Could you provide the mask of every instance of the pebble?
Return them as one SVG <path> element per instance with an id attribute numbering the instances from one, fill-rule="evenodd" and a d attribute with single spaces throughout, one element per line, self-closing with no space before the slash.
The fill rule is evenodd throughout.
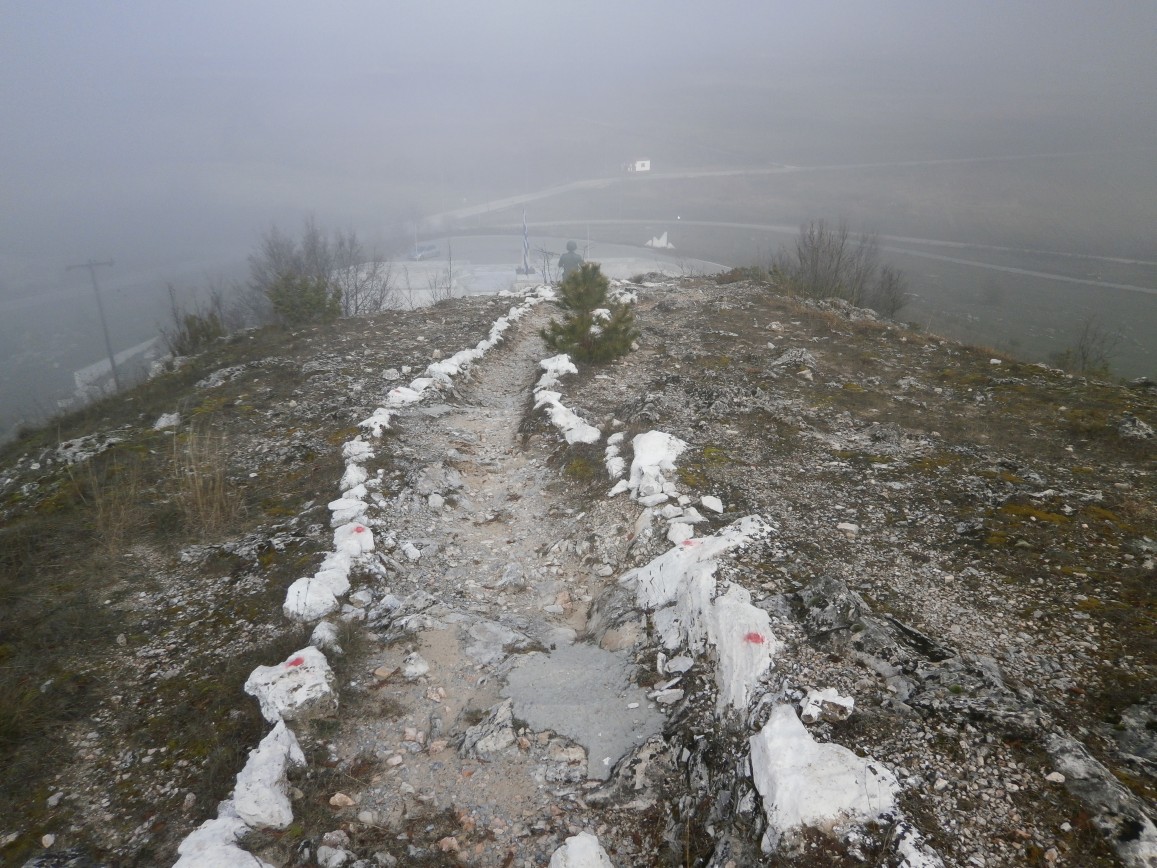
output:
<path id="1" fill-rule="evenodd" d="M 329 798 L 329 804 L 334 807 L 350 807 L 355 804 L 354 800 L 349 796 L 341 792 L 338 792 Z"/>
<path id="2" fill-rule="evenodd" d="M 1064 783 L 1066 779 L 1062 773 L 1054 771 L 1045 776 L 1046 780 L 1053 783 Z"/>

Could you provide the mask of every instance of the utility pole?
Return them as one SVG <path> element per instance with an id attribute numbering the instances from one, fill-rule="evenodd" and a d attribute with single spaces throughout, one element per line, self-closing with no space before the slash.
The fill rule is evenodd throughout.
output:
<path id="1" fill-rule="evenodd" d="M 112 348 L 106 319 L 101 298 L 96 272 L 96 267 L 111 267 L 115 263 L 111 260 L 100 262 L 96 261 L 90 258 L 86 263 L 68 266 L 67 271 L 84 268 L 89 271 L 97 303 L 98 311 L 101 323 L 105 345 L 117 393 L 121 390 L 121 385 Z"/>

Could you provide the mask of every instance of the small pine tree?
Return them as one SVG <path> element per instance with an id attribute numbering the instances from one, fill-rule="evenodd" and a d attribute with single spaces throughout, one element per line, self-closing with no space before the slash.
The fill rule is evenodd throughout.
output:
<path id="1" fill-rule="evenodd" d="M 580 269 L 571 273 L 560 285 L 560 304 L 567 313 L 561 322 L 554 320 L 540 333 L 548 346 L 556 352 L 567 353 L 576 361 L 600 363 L 608 362 L 627 353 L 638 334 L 634 327 L 633 313 L 628 305 L 608 302 L 609 283 L 597 263 L 584 263 Z"/>
<path id="2" fill-rule="evenodd" d="M 282 275 L 265 291 L 276 316 L 283 324 L 293 327 L 319 322 L 332 322 L 341 314 L 341 291 L 331 287 L 328 281 L 323 278 L 286 273 Z"/>

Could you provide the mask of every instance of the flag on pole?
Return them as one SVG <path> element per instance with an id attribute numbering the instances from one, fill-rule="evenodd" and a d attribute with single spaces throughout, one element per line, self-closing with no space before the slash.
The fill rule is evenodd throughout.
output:
<path id="1" fill-rule="evenodd" d="M 526 213 L 524 209 L 523 218 L 523 265 L 522 274 L 530 274 L 531 270 L 529 264 L 529 256 L 530 248 L 528 231 L 526 219 Z"/>

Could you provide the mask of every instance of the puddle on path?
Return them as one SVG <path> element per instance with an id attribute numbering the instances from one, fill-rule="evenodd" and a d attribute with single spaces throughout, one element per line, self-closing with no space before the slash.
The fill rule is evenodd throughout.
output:
<path id="1" fill-rule="evenodd" d="M 665 717 L 646 696 L 646 691 L 630 683 L 631 664 L 623 655 L 608 652 L 592 645 L 577 644 L 561 647 L 549 654 L 531 654 L 509 673 L 503 695 L 513 699 L 515 717 L 525 721 L 533 731 L 552 730 L 582 745 L 588 752 L 588 776 L 593 779 L 607 779 L 615 763 L 631 749 L 662 730 Z"/>

